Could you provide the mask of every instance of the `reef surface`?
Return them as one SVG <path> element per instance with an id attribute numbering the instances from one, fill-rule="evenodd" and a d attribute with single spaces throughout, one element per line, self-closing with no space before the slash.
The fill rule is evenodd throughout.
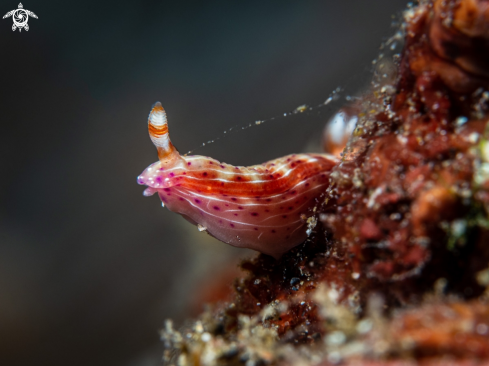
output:
<path id="1" fill-rule="evenodd" d="M 319 204 L 313 234 L 302 244 L 288 252 L 280 260 L 261 254 L 240 264 L 246 274 L 229 287 L 224 285 L 220 298 L 197 319 L 177 332 L 168 320 L 160 335 L 166 346 L 165 359 L 168 364 L 189 365 L 444 365 L 489 365 L 489 126 L 489 2 L 481 0 L 427 0 L 405 11 L 402 26 L 395 38 L 387 42 L 404 42 L 402 54 L 381 55 L 371 90 L 352 106 L 344 107 L 355 111 L 356 126 L 343 151 L 341 163 L 336 166 L 330 176 L 331 186 L 318 197 Z"/>

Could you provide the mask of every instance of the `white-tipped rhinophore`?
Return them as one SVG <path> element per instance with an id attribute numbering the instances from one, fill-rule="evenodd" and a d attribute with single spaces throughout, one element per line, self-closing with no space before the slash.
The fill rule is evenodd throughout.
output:
<path id="1" fill-rule="evenodd" d="M 154 145 L 156 146 L 160 160 L 167 160 L 179 154 L 171 142 L 169 137 L 167 119 L 165 111 L 162 106 L 160 102 L 156 102 L 149 115 L 148 124 L 148 128 L 150 137 Z"/>

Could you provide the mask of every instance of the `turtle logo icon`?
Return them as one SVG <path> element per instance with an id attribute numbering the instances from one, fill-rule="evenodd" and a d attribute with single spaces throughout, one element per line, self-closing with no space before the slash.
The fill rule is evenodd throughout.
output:
<path id="1" fill-rule="evenodd" d="M 39 17 L 32 12 L 28 10 L 24 9 L 22 3 L 19 3 L 18 8 L 11 11 L 4 15 L 3 18 L 4 19 L 8 17 L 12 16 L 13 20 L 13 24 L 12 29 L 14 31 L 19 28 L 19 33 L 23 28 L 27 31 L 29 30 L 28 21 L 29 16 L 30 16 L 37 19 Z"/>

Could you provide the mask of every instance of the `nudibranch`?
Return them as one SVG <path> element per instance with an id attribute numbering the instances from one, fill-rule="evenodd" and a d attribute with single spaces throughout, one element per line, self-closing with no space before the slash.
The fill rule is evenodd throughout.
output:
<path id="1" fill-rule="evenodd" d="M 203 156 L 181 156 L 169 139 L 166 114 L 159 101 L 154 106 L 149 116 L 148 125 L 150 137 L 158 152 L 159 161 L 152 164 L 138 177 L 138 184 L 149 186 L 144 192 L 145 197 L 158 193 L 163 205 L 172 211 L 180 214 L 189 221 L 216 238 L 233 246 L 253 249 L 277 258 L 306 239 L 307 218 L 313 215 L 314 207 L 318 205 L 318 197 L 328 188 L 331 169 L 339 162 L 335 156 L 324 154 L 298 154 L 290 155 L 258 165 L 246 167 L 234 166 Z"/>
<path id="2" fill-rule="evenodd" d="M 356 126 L 358 120 L 358 116 L 361 111 L 361 106 L 359 102 L 343 107 L 332 116 L 327 122 L 323 130 L 322 142 L 323 150 L 336 156 L 340 157 L 348 141 Z"/>

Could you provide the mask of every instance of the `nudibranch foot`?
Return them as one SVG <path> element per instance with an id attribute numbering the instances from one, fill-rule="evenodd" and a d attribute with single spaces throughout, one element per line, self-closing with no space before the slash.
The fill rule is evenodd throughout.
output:
<path id="1" fill-rule="evenodd" d="M 158 151 L 159 161 L 149 166 L 138 178 L 138 183 L 149 187 L 144 192 L 145 196 L 157 193 L 165 206 L 170 210 L 180 214 L 189 221 L 216 238 L 233 246 L 253 249 L 277 258 L 290 249 L 307 239 L 307 222 L 301 217 L 313 215 L 313 208 L 318 205 L 318 197 L 325 191 L 329 184 L 329 176 L 332 169 L 339 161 L 336 157 L 325 154 L 293 154 L 258 165 L 247 167 L 233 166 L 205 156 L 181 156 L 171 143 L 169 138 L 166 115 L 160 103 L 156 103 L 150 114 L 148 123 L 150 136 Z"/>

